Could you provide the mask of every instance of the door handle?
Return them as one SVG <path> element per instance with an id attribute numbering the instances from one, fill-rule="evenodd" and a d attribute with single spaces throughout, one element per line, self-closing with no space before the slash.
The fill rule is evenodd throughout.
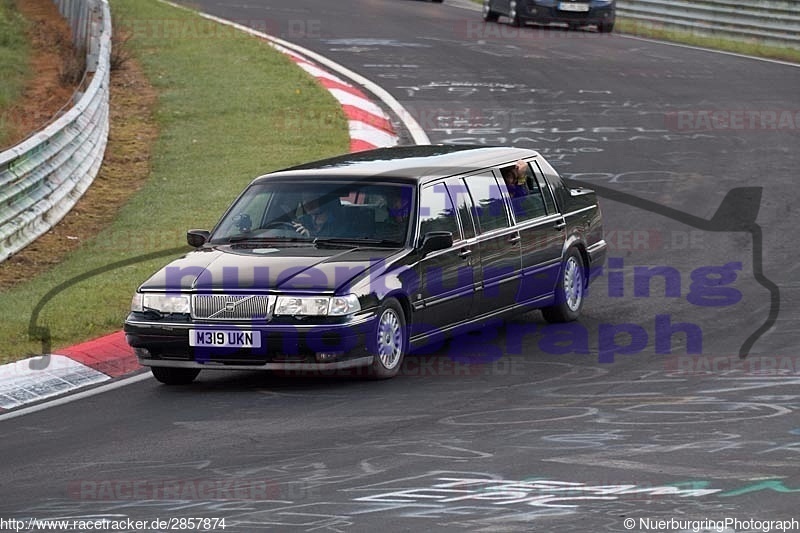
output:
<path id="1" fill-rule="evenodd" d="M 516 234 L 508 239 L 508 242 L 511 244 L 518 244 L 521 239 L 521 238 L 520 234 Z"/>
<path id="2" fill-rule="evenodd" d="M 462 258 L 466 258 L 468 257 L 472 254 L 472 250 L 468 249 L 466 249 L 459 252 L 458 256 Z"/>
<path id="3" fill-rule="evenodd" d="M 560 221 L 555 224 L 554 227 L 557 230 L 563 230 L 566 226 L 566 222 L 564 221 Z"/>

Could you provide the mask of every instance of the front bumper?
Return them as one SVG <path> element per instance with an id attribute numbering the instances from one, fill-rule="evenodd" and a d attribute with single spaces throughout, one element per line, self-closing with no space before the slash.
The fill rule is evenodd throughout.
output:
<path id="1" fill-rule="evenodd" d="M 147 366 L 212 369 L 311 370 L 338 369 L 369 365 L 373 358 L 366 345 L 378 319 L 374 313 L 365 313 L 337 323 L 298 324 L 282 324 L 237 322 L 204 322 L 187 320 L 150 320 L 132 312 L 125 321 L 124 330 L 128 344 L 133 347 L 140 364 Z M 252 348 L 224 347 L 193 347 L 189 345 L 190 330 L 239 331 L 260 331 L 261 346 Z M 323 362 L 318 359 L 318 354 L 326 354 Z"/>
<path id="2" fill-rule="evenodd" d="M 614 4 L 599 6 L 590 5 L 588 11 L 582 12 L 567 11 L 559 9 L 560 1 L 530 0 L 517 0 L 519 17 L 525 21 L 544 24 L 555 23 L 560 23 L 584 25 L 595 25 L 615 22 L 615 8 Z"/>

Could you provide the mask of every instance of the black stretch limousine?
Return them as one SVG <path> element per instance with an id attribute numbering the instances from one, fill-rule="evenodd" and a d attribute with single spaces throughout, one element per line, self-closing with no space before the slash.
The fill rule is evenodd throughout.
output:
<path id="1" fill-rule="evenodd" d="M 195 249 L 164 267 L 139 286 L 124 326 L 127 341 L 160 382 L 172 384 L 190 383 L 202 369 L 230 369 L 337 370 L 363 366 L 371 377 L 386 378 L 396 375 L 408 350 L 433 338 L 463 332 L 510 313 L 540 308 L 548 321 L 572 321 L 579 316 L 592 269 L 603 263 L 606 252 L 600 211 L 594 191 L 568 187 L 538 152 L 518 148 L 459 146 L 416 146 L 381 149 L 346 155 L 267 174 L 254 180 L 231 206 L 212 231 L 190 230 L 186 238 Z"/>

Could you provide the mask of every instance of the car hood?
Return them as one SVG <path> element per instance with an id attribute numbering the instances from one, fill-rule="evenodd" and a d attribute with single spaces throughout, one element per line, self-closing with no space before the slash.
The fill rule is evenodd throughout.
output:
<path id="1" fill-rule="evenodd" d="M 392 257 L 401 254 L 397 249 L 364 248 L 348 249 L 327 249 L 310 246 L 288 247 L 272 247 L 265 245 L 260 247 L 226 246 L 195 250 L 165 266 L 140 286 L 142 291 L 177 291 L 186 292 L 209 291 L 244 292 L 256 290 L 299 291 L 335 291 L 367 275 L 376 275 L 385 270 Z"/>

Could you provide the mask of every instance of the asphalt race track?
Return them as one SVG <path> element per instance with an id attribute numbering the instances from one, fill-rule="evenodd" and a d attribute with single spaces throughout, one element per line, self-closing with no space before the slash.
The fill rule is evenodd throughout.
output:
<path id="1" fill-rule="evenodd" d="M 796 328 L 800 315 L 796 233 L 800 67 L 610 35 L 483 23 L 478 12 L 415 0 L 195 0 L 192 4 L 209 13 L 256 27 L 322 54 L 382 85 L 410 111 L 435 143 L 511 144 L 540 150 L 560 172 L 599 191 L 610 249 L 605 273 L 593 284 L 583 320 L 568 328 L 548 328 L 536 312 L 408 357 L 401 376 L 383 383 L 348 377 L 273 376 L 259 373 L 203 373 L 192 387 L 165 387 L 150 379 L 95 396 L 0 423 L 0 518 L 80 517 L 147 520 L 189 517 L 226 518 L 226 530 L 327 531 L 646 531 L 646 520 L 731 520 L 730 531 L 760 530 L 756 521 L 800 519 L 797 504 L 800 487 L 800 364 Z"/>

